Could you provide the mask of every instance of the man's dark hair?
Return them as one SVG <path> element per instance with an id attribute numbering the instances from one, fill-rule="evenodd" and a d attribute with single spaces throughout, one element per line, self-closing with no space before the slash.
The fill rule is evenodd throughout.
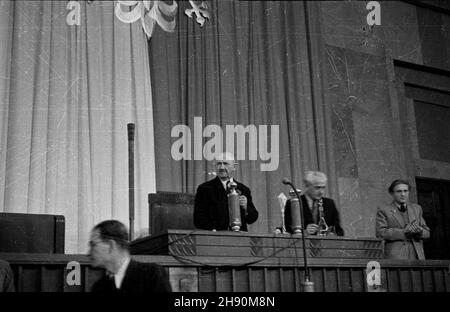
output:
<path id="1" fill-rule="evenodd" d="M 120 247 L 124 249 L 129 250 L 128 232 L 126 226 L 118 220 L 106 220 L 96 225 L 93 229 L 93 231 L 98 230 L 101 240 L 112 240 L 116 242 Z"/>
<path id="2" fill-rule="evenodd" d="M 408 181 L 400 179 L 397 179 L 392 182 L 388 189 L 389 193 L 394 193 L 394 189 L 397 185 L 402 184 L 407 185 L 409 191 L 411 188 L 411 186 Z"/>

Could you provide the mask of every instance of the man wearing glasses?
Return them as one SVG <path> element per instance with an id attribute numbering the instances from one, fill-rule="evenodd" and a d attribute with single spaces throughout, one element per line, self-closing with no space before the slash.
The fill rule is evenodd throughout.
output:
<path id="1" fill-rule="evenodd" d="M 230 189 L 229 185 L 232 181 L 237 184 L 236 189 L 239 195 L 239 201 L 241 217 L 241 231 L 248 231 L 247 224 L 252 224 L 258 219 L 258 212 L 253 203 L 250 188 L 232 178 L 236 163 L 234 157 L 231 153 L 222 153 L 216 159 L 215 164 L 217 177 L 198 186 L 195 198 L 194 215 L 194 224 L 196 228 L 200 229 L 216 231 L 225 230 L 229 230 L 229 220 L 228 199 L 227 195 Z"/>
<path id="2" fill-rule="evenodd" d="M 89 245 L 90 245 L 89 255 L 92 266 L 102 268 L 106 270 L 106 274 L 93 285 L 92 292 L 170 292 L 171 288 L 167 273 L 163 267 L 154 263 L 143 263 L 135 261 L 130 257 L 129 249 L 128 232 L 124 224 L 116 220 L 108 220 L 102 222 L 95 226 L 91 232 Z"/>

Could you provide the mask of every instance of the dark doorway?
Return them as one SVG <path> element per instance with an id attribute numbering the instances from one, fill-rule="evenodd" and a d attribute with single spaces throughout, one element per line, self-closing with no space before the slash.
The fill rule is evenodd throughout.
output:
<path id="1" fill-rule="evenodd" d="M 427 259 L 450 259 L 450 181 L 424 178 L 416 178 L 417 191 L 418 197 L 418 203 L 422 206 L 424 218 L 431 230 L 430 239 L 424 241 L 425 255 Z"/>

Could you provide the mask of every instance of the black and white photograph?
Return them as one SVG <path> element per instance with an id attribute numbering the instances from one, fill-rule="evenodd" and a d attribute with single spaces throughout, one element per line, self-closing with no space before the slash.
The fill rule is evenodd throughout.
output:
<path id="1" fill-rule="evenodd" d="M 167 311 L 282 310 L 281 295 L 294 302 L 310 293 L 450 293 L 450 2 L 442 0 L 383 1 L 260 1 L 222 0 L 178 1 L 130 1 L 0 0 L 0 293 L 153 293 L 152 298 L 167 298 Z"/>

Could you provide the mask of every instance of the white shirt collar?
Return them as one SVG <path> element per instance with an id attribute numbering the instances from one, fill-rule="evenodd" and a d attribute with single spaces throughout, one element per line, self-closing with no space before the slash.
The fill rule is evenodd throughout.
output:
<path id="1" fill-rule="evenodd" d="M 118 271 L 114 276 L 115 285 L 117 289 L 120 289 L 121 285 L 125 275 L 127 269 L 131 259 L 130 257 L 127 257 Z"/>
<path id="2" fill-rule="evenodd" d="M 401 212 L 401 204 L 396 202 L 394 202 L 395 205 L 397 209 Z M 408 204 L 406 203 L 404 203 L 406 209 L 408 209 Z"/>
<path id="3" fill-rule="evenodd" d="M 230 182 L 230 183 L 233 182 L 233 178 L 232 177 L 228 180 L 224 180 L 226 181 L 220 180 L 222 183 L 225 190 L 227 190 L 227 183 Z"/>

